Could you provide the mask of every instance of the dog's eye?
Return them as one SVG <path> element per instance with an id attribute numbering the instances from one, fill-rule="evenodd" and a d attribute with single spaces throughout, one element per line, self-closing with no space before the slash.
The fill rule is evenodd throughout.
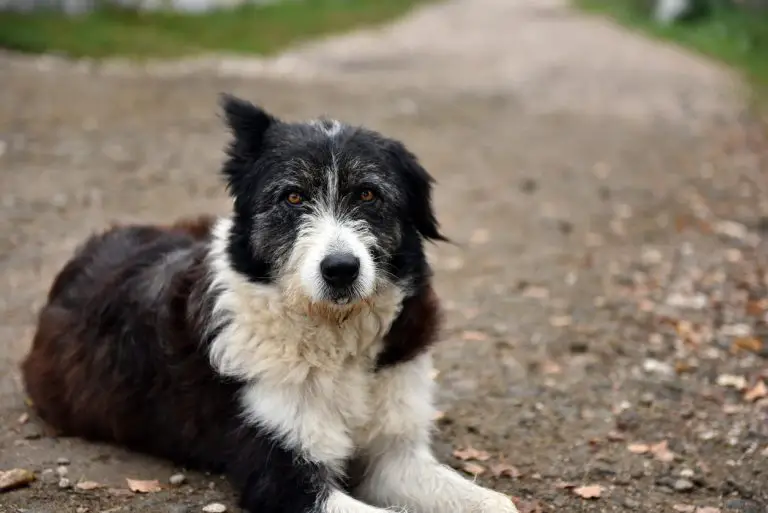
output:
<path id="1" fill-rule="evenodd" d="M 286 200 L 289 204 L 293 206 L 297 206 L 301 205 L 304 201 L 304 200 L 303 196 L 299 193 L 295 192 L 291 192 L 286 196 Z"/>
<path id="2" fill-rule="evenodd" d="M 369 202 L 374 200 L 375 196 L 372 190 L 368 189 L 366 189 L 360 192 L 360 199 L 365 202 Z"/>

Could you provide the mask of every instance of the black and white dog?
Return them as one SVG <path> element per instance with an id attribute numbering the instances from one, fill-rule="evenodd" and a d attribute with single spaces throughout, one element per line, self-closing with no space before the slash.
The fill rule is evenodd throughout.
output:
<path id="1" fill-rule="evenodd" d="M 224 113 L 234 135 L 223 170 L 234 203 L 232 216 L 218 220 L 203 218 L 165 226 L 121 226 L 89 239 L 56 277 L 41 315 L 33 346 L 23 366 L 26 387 L 40 416 L 62 434 L 112 442 L 198 468 L 226 472 L 240 492 L 242 507 L 254 513 L 382 513 L 386 510 L 419 513 L 511 513 L 517 510 L 507 496 L 478 486 L 437 462 L 429 447 L 434 414 L 431 350 L 439 323 L 438 306 L 422 246 L 425 240 L 443 240 L 431 207 L 431 178 L 404 145 L 377 133 L 331 121 L 287 124 L 244 100 L 224 96 Z"/>

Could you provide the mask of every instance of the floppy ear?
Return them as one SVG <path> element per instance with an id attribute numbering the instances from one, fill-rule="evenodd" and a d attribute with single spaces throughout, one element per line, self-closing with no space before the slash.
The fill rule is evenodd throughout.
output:
<path id="1" fill-rule="evenodd" d="M 262 109 L 247 101 L 228 94 L 221 94 L 220 103 L 226 124 L 230 129 L 234 137 L 227 149 L 228 159 L 222 171 L 232 187 L 240 175 L 249 168 L 249 164 L 256 160 L 261 152 L 265 134 L 272 125 L 279 121 Z"/>
<path id="2" fill-rule="evenodd" d="M 397 170 L 402 176 L 406 189 L 408 214 L 417 229 L 425 239 L 430 240 L 448 241 L 448 239 L 439 232 L 439 225 L 433 212 L 431 193 L 434 180 L 419 162 L 416 156 L 411 153 L 401 142 L 393 141 L 388 152 L 393 156 Z"/>

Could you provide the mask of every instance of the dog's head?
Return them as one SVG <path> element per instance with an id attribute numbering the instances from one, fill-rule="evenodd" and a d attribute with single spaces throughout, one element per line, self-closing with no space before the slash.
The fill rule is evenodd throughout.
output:
<path id="1" fill-rule="evenodd" d="M 403 144 L 372 131 L 327 120 L 299 123 L 282 122 L 249 102 L 225 95 L 222 100 L 226 120 L 234 135 L 228 151 L 228 159 L 223 169 L 234 204 L 232 231 L 229 235 L 228 251 L 233 267 L 252 281 L 277 284 L 289 297 L 341 309 L 368 300 L 392 285 L 409 288 L 425 278 L 428 272 L 422 248 L 422 240 L 443 240 L 431 204 L 432 178 Z"/>

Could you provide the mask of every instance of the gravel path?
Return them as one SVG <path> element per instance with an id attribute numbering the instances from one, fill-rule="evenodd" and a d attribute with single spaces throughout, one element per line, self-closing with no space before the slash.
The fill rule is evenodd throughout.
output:
<path id="1" fill-rule="evenodd" d="M 302 119 L 326 113 L 404 138 L 439 180 L 436 203 L 445 231 L 460 244 L 432 247 L 438 288 L 449 311 L 439 355 L 442 418 L 436 445 L 445 462 L 481 473 L 479 479 L 521 499 L 523 511 L 668 512 L 764 512 L 768 501 L 768 404 L 764 384 L 768 376 L 768 152 L 756 124 L 743 112 L 738 83 L 725 71 L 708 62 L 577 13 L 552 0 L 464 0 L 429 6 L 393 25 L 313 43 L 272 59 L 201 59 L 139 67 L 117 62 L 102 65 L 3 54 L 0 62 L 0 288 L 0 467 L 34 470 L 38 480 L 26 489 L 0 494 L 0 512 L 197 512 L 214 501 L 233 507 L 233 496 L 224 481 L 106 446 L 48 437 L 42 425 L 27 417 L 16 366 L 28 346 L 36 313 L 53 275 L 81 239 L 112 220 L 158 221 L 203 211 L 226 212 L 227 203 L 216 173 L 226 135 L 216 114 L 216 94 L 225 90 L 248 97 L 285 117 Z M 136 496 L 127 491 L 125 478 L 161 480 L 164 491 Z M 71 482 L 95 481 L 104 487 L 60 489 L 62 476 Z"/>

